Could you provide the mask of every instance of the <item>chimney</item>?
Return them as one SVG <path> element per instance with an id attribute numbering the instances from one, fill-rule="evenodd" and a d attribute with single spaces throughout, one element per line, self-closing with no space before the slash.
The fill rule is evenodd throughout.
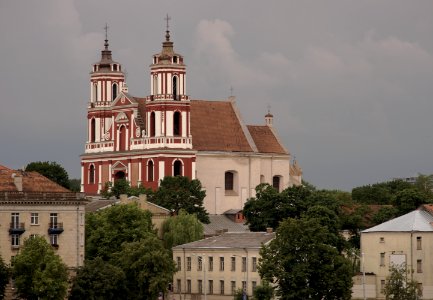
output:
<path id="1" fill-rule="evenodd" d="M 12 175 L 13 180 L 14 178 L 14 183 L 18 192 L 22 192 L 23 190 L 23 177 L 15 174 L 14 172 Z"/>
<path id="2" fill-rule="evenodd" d="M 128 199 L 127 200 L 127 196 L 126 194 L 122 194 L 120 195 L 119 196 L 119 197 L 121 204 L 126 204 Z"/>
<path id="3" fill-rule="evenodd" d="M 266 229 L 266 233 L 273 233 L 273 228 L 271 227 L 267 227 Z"/>

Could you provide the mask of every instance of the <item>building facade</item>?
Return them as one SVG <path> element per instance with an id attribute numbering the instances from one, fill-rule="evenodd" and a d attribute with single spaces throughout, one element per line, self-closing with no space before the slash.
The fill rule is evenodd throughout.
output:
<path id="1" fill-rule="evenodd" d="M 273 116 L 269 112 L 265 117 L 265 125 L 245 125 L 235 104 L 234 96 L 224 101 L 193 100 L 186 94 L 187 78 L 183 56 L 175 52 L 167 29 L 161 52 L 154 55 L 150 67 L 150 95 L 143 97 L 136 97 L 129 94 L 121 64 L 114 61 L 106 39 L 100 62 L 93 65 L 90 80 L 90 98 L 87 117 L 87 140 L 85 146 L 85 152 L 81 157 L 81 165 L 82 191 L 88 194 L 98 194 L 104 187 L 106 182 L 113 182 L 117 179 L 125 178 L 134 186 L 141 185 L 155 189 L 163 177 L 181 175 L 200 180 L 207 194 L 204 204 L 209 214 L 220 214 L 230 209 L 242 208 L 246 200 L 254 195 L 255 186 L 263 182 L 268 182 L 280 190 L 295 184 L 300 184 L 302 172 L 296 163 L 291 164 L 290 155 L 279 139 L 273 126 Z"/>
<path id="2" fill-rule="evenodd" d="M 262 245 L 270 242 L 276 235 L 271 232 L 228 232 L 221 235 L 210 237 L 202 240 L 173 247 L 173 258 L 177 266 L 177 271 L 173 278 L 173 291 L 171 297 L 174 299 L 210 299 L 214 300 L 233 299 L 234 292 L 240 289 L 244 291 L 250 298 L 255 287 L 261 284 L 261 280 L 257 268 L 259 257 L 259 251 Z"/>
<path id="3" fill-rule="evenodd" d="M 44 236 L 64 262 L 71 270 L 83 265 L 84 257 L 84 239 L 85 230 L 84 209 L 87 202 L 82 194 L 73 193 L 35 172 L 25 172 L 18 170 L 12 170 L 0 165 L 0 254 L 6 263 L 10 263 L 19 252 L 25 239 L 30 238 L 34 235 Z"/>

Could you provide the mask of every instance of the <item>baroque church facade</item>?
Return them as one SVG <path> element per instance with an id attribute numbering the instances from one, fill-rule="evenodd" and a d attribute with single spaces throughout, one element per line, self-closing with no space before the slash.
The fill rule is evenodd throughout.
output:
<path id="1" fill-rule="evenodd" d="M 90 77 L 90 97 L 87 116 L 87 140 L 85 144 L 85 152 L 81 156 L 81 191 L 91 195 L 99 194 L 107 182 L 113 182 L 118 179 L 125 178 L 134 186 L 142 185 L 157 190 L 160 180 L 167 176 L 187 176 L 193 179 L 199 179 L 207 193 L 203 204 L 210 214 L 221 214 L 231 209 L 242 209 L 247 199 L 255 195 L 255 188 L 258 184 L 266 182 L 281 190 L 289 186 L 301 184 L 302 171 L 279 139 L 273 125 L 273 116 L 268 112 L 265 117 L 265 125 L 245 125 L 232 97 L 223 101 L 192 100 L 186 93 L 186 69 L 183 56 L 175 52 L 168 28 L 167 29 L 161 52 L 153 55 L 150 67 L 150 96 L 138 97 L 129 94 L 121 64 L 113 61 L 107 37 L 101 55 L 101 60 L 93 65 Z"/>

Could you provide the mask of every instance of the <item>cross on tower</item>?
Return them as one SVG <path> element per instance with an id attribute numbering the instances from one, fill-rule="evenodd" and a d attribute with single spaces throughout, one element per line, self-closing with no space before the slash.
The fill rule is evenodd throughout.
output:
<path id="1" fill-rule="evenodd" d="M 271 107 L 271 105 L 269 104 L 267 105 L 268 113 L 270 113 Z"/>
<path id="2" fill-rule="evenodd" d="M 104 28 L 105 30 L 105 36 L 106 38 L 104 39 L 108 40 L 108 27 L 109 29 L 107 22 Z"/>
<path id="3" fill-rule="evenodd" d="M 168 13 L 164 19 L 166 20 L 166 27 L 167 29 L 165 30 L 169 31 L 169 22 L 171 19 L 171 17 L 169 17 Z"/>

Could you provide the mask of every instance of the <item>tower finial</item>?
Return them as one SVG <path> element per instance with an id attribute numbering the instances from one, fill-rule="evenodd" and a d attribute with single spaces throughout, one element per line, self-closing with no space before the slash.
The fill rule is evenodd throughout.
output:
<path id="1" fill-rule="evenodd" d="M 170 40 L 169 27 L 169 22 L 171 19 L 171 17 L 169 17 L 168 13 L 164 19 L 166 20 L 166 41 L 169 41 Z"/>
<path id="2" fill-rule="evenodd" d="M 268 113 L 269 114 L 270 114 L 271 106 L 270 104 L 267 105 Z"/>
<path id="3" fill-rule="evenodd" d="M 109 29 L 107 22 L 104 28 L 105 30 L 105 41 L 104 45 L 106 50 L 108 50 L 108 45 L 109 47 L 108 40 L 108 27 Z"/>

